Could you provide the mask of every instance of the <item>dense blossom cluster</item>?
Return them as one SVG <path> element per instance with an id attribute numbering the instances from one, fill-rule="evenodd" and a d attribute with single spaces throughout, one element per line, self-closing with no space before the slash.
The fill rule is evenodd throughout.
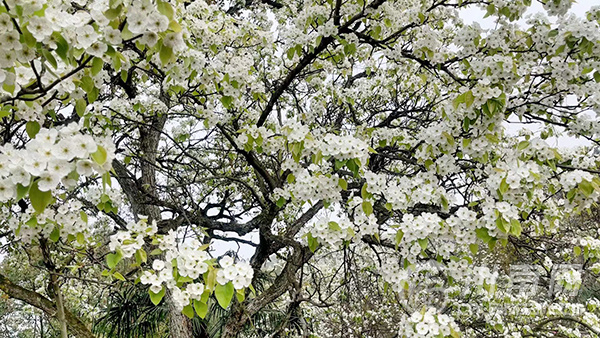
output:
<path id="1" fill-rule="evenodd" d="M 80 133 L 80 125 L 73 123 L 60 129 L 41 129 L 24 149 L 14 149 L 10 144 L 4 145 L 0 151 L 1 160 L 0 169 L 0 201 L 5 202 L 17 197 L 17 185 L 28 186 L 33 182 L 37 183 L 37 188 L 42 192 L 55 190 L 60 183 L 69 188 L 74 187 L 79 176 L 90 176 L 96 173 L 105 173 L 111 166 L 110 162 L 114 156 L 114 147 L 110 141 L 99 139 L 95 139 L 91 136 Z"/>
<path id="2" fill-rule="evenodd" d="M 415 312 L 404 322 L 400 324 L 399 335 L 403 337 L 454 337 L 458 336 L 459 329 L 458 326 L 450 316 L 438 313 L 435 308 L 429 308 L 419 312 Z"/>
<path id="3" fill-rule="evenodd" d="M 397 329 L 401 337 L 457 336 L 460 329 L 469 335 L 469 316 L 482 321 L 490 335 L 531 334 L 536 328 L 534 321 L 549 314 L 575 316 L 592 327 L 598 327 L 595 298 L 576 303 L 566 298 L 535 301 L 499 291 L 504 273 L 490 266 L 502 257 L 533 250 L 544 269 L 551 270 L 555 260 L 586 261 L 586 271 L 570 270 L 559 275 L 558 283 L 572 292 L 584 285 L 586 272 L 600 273 L 600 246 L 597 233 L 565 235 L 568 244 L 548 254 L 547 247 L 562 239 L 566 219 L 594 205 L 600 197 L 599 157 L 590 147 L 566 149 L 551 145 L 562 134 L 597 144 L 600 133 L 597 111 L 600 105 L 600 8 L 594 8 L 583 18 L 568 13 L 572 0 L 540 0 L 545 11 L 525 18 L 531 0 L 451 1 L 258 1 L 235 2 L 140 0 L 39 1 L 7 0 L 0 7 L 0 125 L 3 142 L 0 148 L 0 201 L 7 225 L 23 243 L 33 243 L 39 237 L 83 246 L 103 218 L 120 225 L 110 238 L 105 275 L 130 282 L 115 268 L 123 257 L 140 269 L 139 281 L 149 287 L 153 303 L 168 293 L 177 307 L 189 315 L 206 310 L 211 294 L 224 309 L 235 296 L 242 303 L 259 267 L 271 256 L 275 262 L 266 269 L 277 276 L 265 299 L 275 300 L 295 294 L 299 310 L 311 307 L 304 297 L 321 297 L 319 272 L 311 275 L 315 280 L 296 279 L 309 261 L 344 249 L 344 259 L 355 256 L 370 262 L 359 267 L 395 294 L 382 293 L 410 309 Z M 261 240 L 251 264 L 228 255 L 211 256 L 209 235 L 219 236 L 215 231 L 240 235 L 225 239 L 255 245 L 240 237 L 257 234 Z M 495 21 L 494 29 L 461 19 L 461 10 L 480 8 Z M 423 309 L 429 287 L 444 294 Z M 507 124 L 540 125 L 516 133 Z M 576 329 L 558 323 L 561 333 L 577 336 Z M 149 221 L 140 215 L 151 208 L 156 219 Z M 17 200 L 30 201 L 17 216 Z M 344 326 L 357 318 L 347 314 L 341 316 Z M 369 321 L 384 316 L 371 308 Z M 254 313 L 230 317 L 249 321 Z M 357 277 L 347 273 L 340 286 Z M 86 219 L 88 211 L 104 215 Z"/>
<path id="4" fill-rule="evenodd" d="M 206 250 L 208 246 L 195 239 L 189 239 L 182 242 L 177 242 L 177 234 L 172 231 L 165 235 L 158 235 L 156 219 L 149 223 L 145 217 L 136 222 L 129 222 L 126 230 L 118 231 L 111 239 L 109 246 L 111 251 L 117 251 L 124 259 L 140 255 L 140 263 L 144 263 L 147 258 L 144 249 L 147 245 L 146 241 L 154 241 L 162 258 L 153 259 L 151 267 L 145 267 L 139 278 L 141 284 L 150 285 L 150 293 L 164 295 L 164 287 L 168 288 L 172 294 L 174 303 L 180 310 L 189 305 L 192 300 L 207 302 L 204 296 L 206 291 L 210 294 L 215 289 L 215 283 L 222 285 L 232 284 L 234 289 L 243 290 L 250 285 L 254 272 L 248 263 L 243 261 L 235 262 L 231 256 L 225 256 L 218 261 L 219 268 L 216 268 L 216 262 Z M 214 278 L 207 282 L 206 278 Z"/>

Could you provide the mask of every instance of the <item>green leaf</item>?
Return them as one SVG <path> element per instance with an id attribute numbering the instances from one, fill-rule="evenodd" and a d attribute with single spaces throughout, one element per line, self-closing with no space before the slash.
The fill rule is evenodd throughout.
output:
<path id="1" fill-rule="evenodd" d="M 284 207 L 282 206 L 286 203 L 286 199 L 284 197 L 280 197 L 277 201 L 276 204 L 278 208 Z"/>
<path id="2" fill-rule="evenodd" d="M 470 108 L 474 102 L 474 98 L 475 99 L 473 94 L 472 91 L 467 91 L 469 92 L 464 93 L 464 101 L 466 104 L 467 108 Z"/>
<path id="3" fill-rule="evenodd" d="M 317 239 L 313 237 L 311 233 L 309 233 L 308 232 L 307 237 L 309 248 L 312 251 L 310 252 L 315 252 L 318 247 L 319 244 Z"/>
<path id="4" fill-rule="evenodd" d="M 149 289 L 149 293 L 150 297 L 151 300 L 154 305 L 158 305 L 160 303 L 163 298 L 165 294 L 165 288 L 164 285 L 160 292 L 156 293 L 152 292 L 153 291 Z"/>
<path id="5" fill-rule="evenodd" d="M 104 64 L 104 62 L 101 58 L 95 57 L 94 57 L 92 62 L 91 73 L 94 76 L 98 74 L 101 71 Z"/>
<path id="6" fill-rule="evenodd" d="M 34 121 L 28 121 L 26 125 L 26 131 L 29 137 L 33 139 L 37 134 L 41 128 L 40 124 L 38 122 Z"/>
<path id="7" fill-rule="evenodd" d="M 85 76 L 81 78 L 80 85 L 83 90 L 87 93 L 89 94 L 95 87 L 95 84 L 93 79 L 89 76 Z"/>
<path id="8" fill-rule="evenodd" d="M 498 229 L 505 233 L 508 233 L 510 230 L 511 229 L 506 227 L 507 224 L 510 228 L 510 223 L 505 222 L 503 217 L 501 216 L 500 216 L 496 218 L 496 222 L 495 222 Z"/>
<path id="9" fill-rule="evenodd" d="M 85 99 L 78 99 L 76 102 L 75 108 L 76 112 L 79 117 L 83 117 L 84 114 L 87 106 L 87 101 L 86 103 Z"/>
<path id="10" fill-rule="evenodd" d="M 467 132 L 469 131 L 470 123 L 470 119 L 467 117 L 465 117 L 463 121 L 463 131 Z"/>
<path id="11" fill-rule="evenodd" d="M 349 159 L 346 163 L 346 165 L 351 172 L 355 175 L 357 175 L 359 168 L 359 167 L 354 159 Z"/>
<path id="12" fill-rule="evenodd" d="M 182 28 L 178 22 L 174 20 L 171 20 L 169 24 L 169 29 L 170 29 L 174 32 L 181 32 L 182 30 Z"/>
<path id="13" fill-rule="evenodd" d="M 365 214 L 368 216 L 372 214 L 373 214 L 373 207 L 371 203 L 367 201 L 363 201 L 362 204 L 362 208 Z"/>
<path id="14" fill-rule="evenodd" d="M 217 270 L 211 267 L 209 271 L 205 274 L 204 280 L 206 281 L 206 286 L 208 290 L 214 290 L 215 284 L 216 284 Z"/>
<path id="15" fill-rule="evenodd" d="M 522 227 L 519 221 L 515 219 L 512 219 L 511 222 L 511 228 L 510 233 L 517 237 L 519 237 L 520 236 L 522 231 Z"/>
<path id="16" fill-rule="evenodd" d="M 49 237 L 49 239 L 53 242 L 57 243 L 60 237 L 60 230 L 58 226 L 55 226 L 52 232 Z"/>
<path id="17" fill-rule="evenodd" d="M 291 183 L 295 182 L 295 177 L 294 175 L 290 173 L 287 177 L 287 179 L 286 179 L 289 184 L 293 184 Z"/>
<path id="18" fill-rule="evenodd" d="M 113 275 L 113 277 L 117 279 L 122 281 L 126 281 L 126 280 L 121 273 L 117 272 L 114 272 Z"/>
<path id="19" fill-rule="evenodd" d="M 590 182 L 586 180 L 582 180 L 582 181 L 578 186 L 580 191 L 587 197 L 591 195 L 593 193 L 594 189 L 591 183 L 592 182 Z"/>
<path id="20" fill-rule="evenodd" d="M 340 231 L 342 230 L 338 223 L 333 221 L 330 221 L 328 224 L 329 229 L 333 230 L 334 231 Z"/>
<path id="21" fill-rule="evenodd" d="M 147 262 L 147 255 L 145 251 L 141 248 L 136 251 L 135 256 L 137 264 L 140 265 Z"/>
<path id="22" fill-rule="evenodd" d="M 24 42 L 30 47 L 32 48 L 35 47 L 35 46 L 37 42 L 35 38 L 26 28 L 22 28 L 22 34 Z"/>
<path id="23" fill-rule="evenodd" d="M 29 197 L 32 205 L 34 209 L 37 213 L 42 213 L 52 200 L 52 195 L 51 191 L 43 191 L 45 192 L 39 190 L 37 181 L 31 185 L 31 187 L 29 190 Z"/>
<path id="24" fill-rule="evenodd" d="M 395 242 L 396 248 L 397 248 L 401 241 L 404 235 L 404 234 L 402 230 L 398 230 L 395 236 Z"/>
<path id="25" fill-rule="evenodd" d="M 218 284 L 216 285 L 215 290 L 215 296 L 220 306 L 224 309 L 226 309 L 229 305 L 232 299 L 234 292 L 234 287 L 232 283 L 228 281 L 228 283 L 224 285 Z"/>
<path id="26" fill-rule="evenodd" d="M 84 212 L 86 211 L 81 210 L 80 213 L 80 217 L 86 224 L 88 221 L 88 217 L 86 213 Z"/>
<path id="27" fill-rule="evenodd" d="M 426 238 L 422 238 L 424 239 L 417 239 L 418 243 L 422 249 L 423 250 L 425 250 L 427 248 L 428 244 L 428 239 Z"/>
<path id="28" fill-rule="evenodd" d="M 0 119 L 4 118 L 5 117 L 9 116 L 13 113 L 9 110 L 0 110 Z M 7 107 L 6 109 L 8 109 Z"/>
<path id="29" fill-rule="evenodd" d="M 453 100 L 453 108 L 456 109 L 458 108 L 460 104 L 465 102 L 465 96 L 466 95 L 462 94 L 458 96 Z"/>
<path id="30" fill-rule="evenodd" d="M 509 186 L 507 182 L 506 183 L 506 178 L 503 178 L 500 185 L 499 189 L 502 194 L 504 194 L 509 190 Z"/>
<path id="31" fill-rule="evenodd" d="M 293 59 L 295 54 L 296 50 L 295 48 L 290 48 L 286 53 L 288 59 L 291 60 Z"/>
<path id="32" fill-rule="evenodd" d="M 526 149 L 529 145 L 529 142 L 527 141 L 521 141 L 518 145 L 518 150 L 522 150 Z"/>
<path id="33" fill-rule="evenodd" d="M 77 240 L 78 243 L 80 244 L 84 244 L 85 242 L 85 237 L 83 233 L 79 232 L 78 232 L 76 236 Z"/>
<path id="34" fill-rule="evenodd" d="M 476 229 L 476 236 L 481 239 L 482 239 L 484 243 L 489 243 L 492 238 L 489 234 L 488 230 L 485 228 L 478 228 L 480 229 Z"/>
<path id="35" fill-rule="evenodd" d="M 236 290 L 236 297 L 239 303 L 242 303 L 245 299 L 245 293 L 244 289 L 240 289 Z"/>
<path id="36" fill-rule="evenodd" d="M 107 152 L 105 148 L 99 145 L 98 144 L 97 151 L 91 154 L 92 159 L 97 163 L 100 165 L 102 165 L 106 162 L 107 158 Z"/>
<path id="37" fill-rule="evenodd" d="M 104 14 L 104 16 L 109 20 L 113 20 L 115 19 L 121 14 L 123 7 L 124 6 L 120 5 L 113 8 L 111 8 L 102 13 Z"/>
<path id="38" fill-rule="evenodd" d="M 470 250 L 473 255 L 476 255 L 478 251 L 479 247 L 477 244 L 470 244 L 469 247 Z"/>
<path id="39" fill-rule="evenodd" d="M 58 56 L 66 63 L 67 63 L 68 59 L 68 54 L 69 46 L 68 42 L 64 39 L 64 37 L 57 32 L 53 32 L 54 42 L 55 40 L 57 46 L 55 51 Z"/>
<path id="40" fill-rule="evenodd" d="M 17 184 L 17 195 L 16 200 L 19 200 L 25 197 L 29 191 L 30 187 L 28 184 L 28 186 L 24 186 L 20 184 Z"/>
<path id="41" fill-rule="evenodd" d="M 203 319 L 205 318 L 208 312 L 208 306 L 207 304 L 197 300 L 194 300 L 193 303 L 194 308 L 199 317 Z"/>
<path id="42" fill-rule="evenodd" d="M 341 178 L 340 178 L 338 182 L 338 184 L 343 190 L 347 190 L 348 186 L 348 184 L 346 180 Z"/>
<path id="43" fill-rule="evenodd" d="M 449 202 L 445 196 L 443 195 L 441 195 L 441 204 L 444 211 L 450 210 L 449 209 Z"/>
<path id="44" fill-rule="evenodd" d="M 370 197 L 371 195 L 367 190 L 367 183 L 364 183 L 361 189 L 361 197 L 362 199 L 366 199 Z"/>
<path id="45" fill-rule="evenodd" d="M 193 282 L 193 278 L 186 276 L 179 276 L 177 279 L 177 283 L 182 283 Z"/>
<path id="46" fill-rule="evenodd" d="M 44 57 L 51 65 L 54 69 L 57 69 L 57 62 L 56 60 L 50 51 L 46 49 L 42 49 L 42 54 Z"/>
<path id="47" fill-rule="evenodd" d="M 444 131 L 443 133 L 442 131 L 442 135 L 446 138 L 447 142 L 450 146 L 454 146 L 455 142 L 454 137 L 450 134 L 449 133 Z"/>
<path id="48" fill-rule="evenodd" d="M 163 44 L 161 47 L 159 55 L 161 62 L 164 65 L 168 64 L 173 56 L 174 55 L 173 52 L 172 48 L 168 47 Z"/>
<path id="49" fill-rule="evenodd" d="M 344 47 L 344 53 L 349 56 L 355 53 L 357 48 L 355 43 L 349 43 L 351 44 L 346 44 Z"/>
<path id="50" fill-rule="evenodd" d="M 230 108 L 233 102 L 233 97 L 229 96 L 221 96 L 220 100 L 225 108 L 228 109 Z"/>
<path id="51" fill-rule="evenodd" d="M 118 249 L 115 253 L 111 253 L 106 256 L 106 258 L 107 264 L 110 269 L 113 269 L 119 262 L 122 258 L 122 252 L 119 250 Z"/>
<path id="52" fill-rule="evenodd" d="M 577 246 L 575 246 L 573 250 L 574 250 L 574 254 L 575 256 L 579 256 L 581 253 L 581 247 Z"/>
<path id="53" fill-rule="evenodd" d="M 169 3 L 165 1 L 157 0 L 157 9 L 160 13 L 164 15 L 169 19 L 173 19 L 174 13 L 174 11 L 172 7 Z"/>
<path id="54" fill-rule="evenodd" d="M 192 319 L 194 316 L 194 310 L 192 306 L 193 305 L 188 305 L 183 308 L 182 313 L 188 317 L 190 319 Z"/>

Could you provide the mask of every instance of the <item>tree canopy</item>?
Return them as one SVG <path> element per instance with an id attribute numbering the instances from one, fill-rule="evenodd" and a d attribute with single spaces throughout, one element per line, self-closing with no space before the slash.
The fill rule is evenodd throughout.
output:
<path id="1" fill-rule="evenodd" d="M 600 193 L 598 146 L 600 134 L 600 5 L 580 17 L 569 12 L 573 0 L 192 0 L 3 0 L 0 6 L 0 232 L 5 251 L 0 286 L 7 299 L 16 299 L 44 313 L 62 337 L 156 336 L 185 337 L 498 337 L 600 336 L 600 303 L 596 279 L 600 271 L 600 235 L 594 209 Z M 490 29 L 464 20 L 462 12 L 478 7 L 495 23 Z M 555 138 L 567 135 L 587 142 L 585 147 L 557 147 Z M 526 291 L 515 281 L 534 274 Z M 538 4 L 543 10 L 531 16 L 525 12 Z"/>

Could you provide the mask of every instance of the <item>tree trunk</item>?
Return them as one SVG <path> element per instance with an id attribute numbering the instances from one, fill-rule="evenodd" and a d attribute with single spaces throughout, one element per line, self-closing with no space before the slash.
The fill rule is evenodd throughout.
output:
<path id="1" fill-rule="evenodd" d="M 48 270 L 50 275 L 50 285 L 53 295 L 57 310 L 56 317 L 59 323 L 61 338 L 68 338 L 67 322 L 65 316 L 65 309 L 62 294 L 59 283 L 58 278 L 57 271 L 56 267 L 52 261 L 49 248 L 46 239 L 40 237 L 40 246 L 42 250 L 44 264 Z"/>
<path id="2" fill-rule="evenodd" d="M 182 314 L 174 305 L 169 292 L 166 298 L 169 310 L 169 338 L 193 338 L 193 334 L 191 322 L 188 317 Z"/>
<path id="3" fill-rule="evenodd" d="M 166 121 L 166 114 L 161 116 L 156 116 L 152 118 L 151 127 L 140 127 L 140 146 L 143 160 L 140 162 L 141 176 L 138 180 L 119 162 L 115 160 L 112 165 L 117 175 L 117 179 L 121 187 L 128 197 L 134 214 L 137 219 L 140 214 L 148 217 L 148 221 L 156 220 L 158 223 L 162 218 L 160 208 L 152 204 L 151 200 L 158 197 L 156 182 L 156 177 L 155 166 L 159 141 L 162 130 Z M 164 298 L 168 305 L 169 315 L 169 336 L 173 338 L 193 338 L 191 321 L 178 310 L 174 307 L 169 291 Z"/>

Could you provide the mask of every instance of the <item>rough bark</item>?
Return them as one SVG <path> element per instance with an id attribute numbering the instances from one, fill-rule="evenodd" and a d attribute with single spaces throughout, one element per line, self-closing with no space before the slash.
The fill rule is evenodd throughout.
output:
<path id="1" fill-rule="evenodd" d="M 114 161 L 113 164 L 120 185 L 128 197 L 133 212 L 136 218 L 140 215 L 147 216 L 149 221 L 155 220 L 161 222 L 161 215 L 160 208 L 152 202 L 158 199 L 156 183 L 156 172 L 155 167 L 160 137 L 165 123 L 167 119 L 167 114 L 158 116 L 154 116 L 149 125 L 140 127 L 140 143 L 141 159 L 140 164 L 141 176 L 138 180 L 119 161 Z M 191 321 L 178 310 L 174 306 L 170 294 L 165 297 L 169 310 L 169 336 L 173 338 L 193 338 Z"/>
<path id="2" fill-rule="evenodd" d="M 232 314 L 223 329 L 221 338 L 231 338 L 236 337 L 241 330 L 251 317 L 270 303 L 274 301 L 286 292 L 296 279 L 295 275 L 300 268 L 309 261 L 313 254 L 307 247 L 302 247 L 294 250 L 293 254 L 289 257 L 285 266 L 280 274 L 269 288 L 257 297 L 248 302 L 244 305 L 236 305 L 232 310 Z"/>
<path id="3" fill-rule="evenodd" d="M 169 317 L 169 335 L 171 338 L 188 337 L 193 337 L 192 325 L 190 320 L 177 309 L 174 304 L 171 297 L 168 293 L 166 299 L 168 307 L 170 316 Z"/>
<path id="4" fill-rule="evenodd" d="M 47 241 L 43 238 L 40 238 L 40 246 L 42 250 L 44 264 L 48 270 L 50 275 L 50 287 L 53 293 L 53 297 L 55 302 L 57 311 L 56 316 L 59 323 L 59 327 L 61 334 L 61 338 L 68 338 L 68 333 L 66 320 L 65 315 L 65 309 L 63 300 L 62 293 L 58 279 L 57 271 L 56 267 L 52 261 Z"/>

